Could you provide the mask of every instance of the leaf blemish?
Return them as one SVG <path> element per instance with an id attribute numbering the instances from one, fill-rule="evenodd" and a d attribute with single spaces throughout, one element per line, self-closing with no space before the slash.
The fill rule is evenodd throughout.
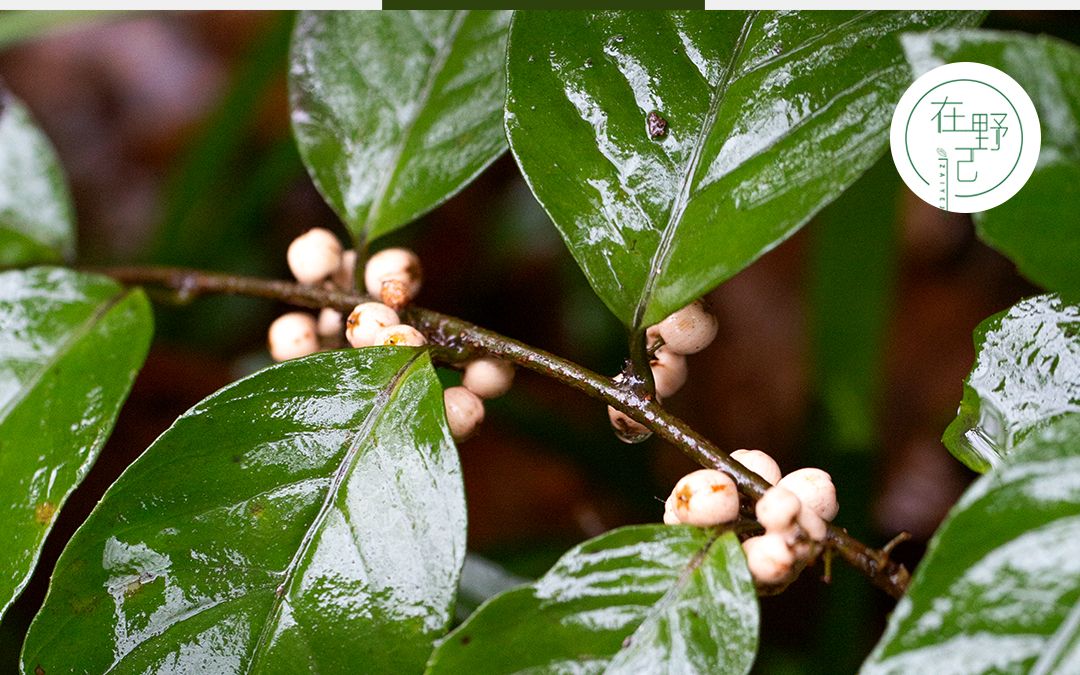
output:
<path id="1" fill-rule="evenodd" d="M 51 502 L 46 501 L 39 504 L 35 509 L 35 521 L 41 525 L 47 525 L 51 523 L 56 511 L 56 507 Z"/>
<path id="2" fill-rule="evenodd" d="M 652 111 L 648 113 L 646 123 L 647 131 L 650 137 L 654 139 L 661 138 L 667 134 L 668 124 L 667 120 L 656 111 Z"/>

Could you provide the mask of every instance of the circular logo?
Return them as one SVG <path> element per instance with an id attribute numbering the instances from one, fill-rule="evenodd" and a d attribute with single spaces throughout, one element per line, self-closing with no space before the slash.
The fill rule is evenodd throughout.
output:
<path id="1" fill-rule="evenodd" d="M 980 63 L 958 62 L 938 67 L 919 77 L 903 95 L 894 113 L 891 126 L 891 152 L 896 167 L 907 186 L 924 201 L 943 210 L 964 213 L 985 211 L 1005 202 L 1024 186 L 1037 164 L 1041 143 L 1041 135 L 1038 115 L 1028 95 L 1016 81 L 998 69 Z"/>

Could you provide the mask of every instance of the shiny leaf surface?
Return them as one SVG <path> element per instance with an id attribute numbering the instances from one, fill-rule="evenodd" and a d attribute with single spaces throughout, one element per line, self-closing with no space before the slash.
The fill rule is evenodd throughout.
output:
<path id="1" fill-rule="evenodd" d="M 739 542 L 732 532 L 721 535 L 690 526 L 632 526 L 609 532 L 570 550 L 537 582 L 496 596 L 441 642 L 428 665 L 428 673 L 518 673 L 522 672 L 627 673 L 681 672 L 686 673 L 743 673 L 749 670 L 757 649 L 758 609 L 756 594 Z"/>
<path id="2" fill-rule="evenodd" d="M 626 325 L 636 328 L 652 324 L 713 288 L 789 236 L 870 166 L 886 146 L 892 110 L 911 78 L 897 39 L 898 33 L 974 23 L 978 15 L 946 12 L 687 12 L 520 12 L 513 21 L 508 54 L 507 132 L 511 149 L 530 184 L 600 297 Z"/>
<path id="3" fill-rule="evenodd" d="M 864 675 L 883 673 L 932 673 L 946 675 L 985 673 L 1074 673 L 1080 665 L 1080 507 L 1080 416 L 1070 415 L 1033 434 L 1021 443 L 1010 463 L 992 471 L 970 487 L 934 537 L 906 595 L 896 607 L 883 638 L 863 668 Z"/>
<path id="4" fill-rule="evenodd" d="M 302 12 L 298 18 L 292 50 L 290 82 L 294 130 L 305 164 L 323 195 L 359 241 L 372 239 L 405 225 L 453 195 L 505 150 L 502 114 L 505 92 L 505 48 L 509 11 L 458 11 Z"/>
<path id="5" fill-rule="evenodd" d="M 145 357 L 152 333 L 152 314 L 142 291 L 126 291 L 108 279 L 55 268 L 35 268 L 0 274 L 0 530 L 4 540 L 0 552 L 0 612 L 1 616 L 30 578 L 41 549 L 60 508 L 91 467 L 111 431 L 120 408 Z"/>
<path id="6" fill-rule="evenodd" d="M 72 207 L 58 159 L 49 141 L 34 123 L 24 105 L 4 89 L 0 87 L 0 267 L 56 262 L 71 258 L 74 253 L 74 232 Z"/>
<path id="7" fill-rule="evenodd" d="M 445 423 L 442 392 L 426 351 L 389 347 L 327 352 L 273 366 L 217 392 L 180 417 L 113 485 L 60 557 L 45 604 L 32 625 L 24 649 L 24 670 L 51 673 L 77 671 L 261 673 L 419 672 L 430 652 L 432 640 L 447 628 L 465 550 L 465 511 L 459 463 Z"/>
<path id="8" fill-rule="evenodd" d="M 1001 463 L 1028 434 L 1056 417 L 1080 411 L 1080 305 L 1069 304 L 1056 295 L 1043 295 L 1024 300 L 1005 312 L 991 317 L 978 326 L 975 332 L 976 362 L 964 385 L 964 393 L 957 417 L 946 430 L 943 440 L 955 457 L 976 471 L 984 471 Z"/>
<path id="9" fill-rule="evenodd" d="M 1028 36 L 990 31 L 949 31 L 935 35 L 903 36 L 903 46 L 913 69 L 919 74 L 947 62 L 972 61 L 986 64 L 1006 72 L 1026 90 L 1039 114 L 1042 133 L 1042 146 L 1037 167 L 1026 185 L 1012 198 L 991 210 L 974 216 L 980 238 L 1009 257 L 1026 277 L 1048 289 L 1076 296 L 1080 291 L 1080 214 L 1076 206 L 1080 201 L 1080 48 L 1046 36 Z"/>

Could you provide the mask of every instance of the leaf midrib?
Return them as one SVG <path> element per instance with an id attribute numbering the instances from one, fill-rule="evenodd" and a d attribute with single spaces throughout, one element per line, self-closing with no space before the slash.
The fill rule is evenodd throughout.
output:
<path id="1" fill-rule="evenodd" d="M 708 111 L 696 137 L 692 154 L 685 168 L 677 198 L 673 204 L 659 244 L 650 262 L 646 278 L 633 315 L 633 328 L 640 329 L 658 278 L 663 274 L 683 215 L 690 200 L 694 177 L 701 162 L 705 143 L 717 119 L 720 107 L 732 82 L 732 78 L 754 24 L 760 12 L 756 10 L 749 12 L 723 74 L 713 88 Z"/>
<path id="2" fill-rule="evenodd" d="M 311 524 L 307 529 L 296 552 L 284 571 L 282 580 L 269 611 L 244 672 L 248 674 L 252 673 L 267 645 L 267 641 L 276 623 L 275 618 L 285 597 L 291 593 L 296 571 L 326 519 L 332 511 L 334 503 L 340 489 L 364 443 L 386 410 L 386 406 L 400 382 L 425 352 L 420 350 L 405 362 L 377 395 L 369 411 L 337 467 L 323 503 Z"/>
<path id="3" fill-rule="evenodd" d="M 428 70 L 426 79 L 417 98 L 416 114 L 408 120 L 402 130 L 400 142 L 395 150 L 390 165 L 391 169 L 387 171 L 369 210 L 363 229 L 364 240 L 367 240 L 378 221 L 384 207 L 386 198 L 400 171 L 402 157 L 417 123 L 422 116 L 434 89 L 435 84 L 443 70 L 456 42 L 458 35 L 470 10 L 455 10 L 446 40 L 435 53 Z"/>

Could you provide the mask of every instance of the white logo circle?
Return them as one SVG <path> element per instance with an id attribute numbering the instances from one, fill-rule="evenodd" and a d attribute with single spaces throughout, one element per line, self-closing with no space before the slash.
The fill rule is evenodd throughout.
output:
<path id="1" fill-rule="evenodd" d="M 1018 83 L 1002 71 L 980 63 L 958 62 L 937 67 L 918 78 L 903 95 L 894 113 L 891 126 L 891 153 L 898 172 L 909 188 L 925 202 L 947 211 L 969 213 L 988 210 L 1006 201 L 1023 187 L 1037 165 L 1041 143 L 1041 135 L 1038 115 L 1028 95 Z"/>

